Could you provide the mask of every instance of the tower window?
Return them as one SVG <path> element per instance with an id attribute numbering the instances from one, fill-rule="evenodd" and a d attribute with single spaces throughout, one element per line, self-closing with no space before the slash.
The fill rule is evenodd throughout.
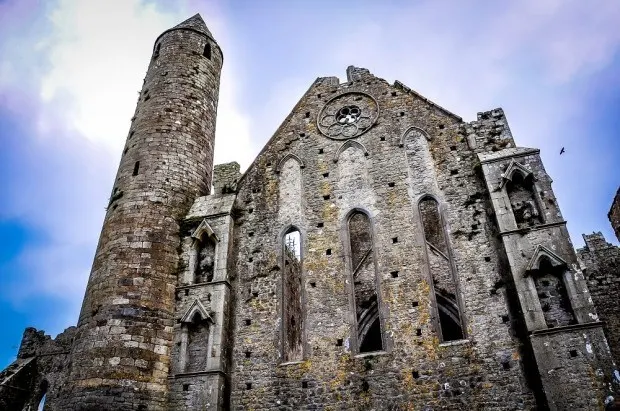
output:
<path id="1" fill-rule="evenodd" d="M 133 172 L 132 174 L 133 176 L 137 176 L 139 171 L 140 163 L 141 162 L 137 161 L 134 166 Z"/>
<path id="2" fill-rule="evenodd" d="M 160 52 L 161 44 L 157 44 L 153 57 L 153 58 L 157 58 L 159 56 Z"/>
<path id="3" fill-rule="evenodd" d="M 203 54 L 203 56 L 207 58 L 207 59 L 211 59 L 211 47 L 210 43 L 207 42 L 204 49 Z"/>

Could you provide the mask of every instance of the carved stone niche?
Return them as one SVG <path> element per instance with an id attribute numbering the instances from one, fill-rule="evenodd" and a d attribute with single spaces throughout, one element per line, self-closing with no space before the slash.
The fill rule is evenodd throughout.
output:
<path id="1" fill-rule="evenodd" d="M 178 364 L 178 369 L 180 373 L 195 372 L 202 372 L 207 370 L 209 354 L 212 347 L 212 334 L 214 321 L 200 301 L 197 298 L 189 307 L 183 316 L 180 320 L 181 325 L 180 346 Z"/>
<path id="2" fill-rule="evenodd" d="M 190 255 L 188 279 L 186 277 L 186 283 L 191 284 L 196 284 L 210 282 L 214 280 L 214 276 L 216 263 L 216 246 L 219 241 L 213 230 L 209 225 L 205 218 L 192 234 L 193 244 Z"/>
<path id="3" fill-rule="evenodd" d="M 532 172 L 523 165 L 513 160 L 512 159 L 506 170 L 502 175 L 502 181 L 499 187 L 504 190 L 512 209 L 516 224 L 519 229 L 533 226 L 544 223 L 543 216 L 540 210 L 534 176 Z"/>

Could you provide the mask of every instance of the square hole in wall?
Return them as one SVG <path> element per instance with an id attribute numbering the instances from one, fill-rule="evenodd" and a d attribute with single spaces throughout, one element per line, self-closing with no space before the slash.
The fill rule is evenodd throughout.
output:
<path id="1" fill-rule="evenodd" d="M 325 200 L 329 200 L 330 199 L 330 195 L 324 195 L 323 198 Z"/>
<path id="2" fill-rule="evenodd" d="M 337 339 L 336 344 L 336 346 L 342 346 L 343 344 L 343 339 Z"/>
<path id="3" fill-rule="evenodd" d="M 418 379 L 419 377 L 420 376 L 418 371 L 412 371 L 412 376 L 414 379 Z"/>
<path id="4" fill-rule="evenodd" d="M 547 280 L 543 280 L 542 283 L 542 285 L 546 287 L 550 285 L 550 282 Z"/>
<path id="5" fill-rule="evenodd" d="M 185 296 L 188 296 L 189 294 L 189 289 L 185 289 L 184 292 Z"/>
<path id="6" fill-rule="evenodd" d="M 391 188 L 395 186 L 395 183 L 394 182 L 390 182 L 389 184 L 388 182 L 388 187 L 392 187 Z"/>
<path id="7" fill-rule="evenodd" d="M 416 336 L 422 336 L 422 331 L 419 327 L 417 330 L 416 328 Z"/>
<path id="8" fill-rule="evenodd" d="M 419 306 L 419 302 L 417 301 L 413 301 L 412 303 L 412 307 L 417 307 Z"/>
<path id="9" fill-rule="evenodd" d="M 332 251 L 331 249 L 327 249 L 326 251 L 326 255 L 331 255 Z"/>
<path id="10" fill-rule="evenodd" d="M 574 350 L 570 350 L 570 356 L 573 357 L 573 358 L 578 356 L 578 351 L 573 349 Z"/>
<path id="11" fill-rule="evenodd" d="M 306 112 L 305 114 L 305 118 L 309 118 L 310 116 L 310 112 Z"/>
<path id="12" fill-rule="evenodd" d="M 319 222 L 318 224 L 317 222 L 317 227 L 320 228 L 324 227 L 324 223 L 323 222 Z"/>
<path id="13" fill-rule="evenodd" d="M 487 256 L 485 257 L 484 258 L 485 262 L 489 262 L 491 261 L 491 257 Z"/>
<path id="14" fill-rule="evenodd" d="M 189 384 L 183 384 L 182 388 L 184 392 L 185 391 L 189 391 Z"/>
<path id="15" fill-rule="evenodd" d="M 252 214 L 254 210 L 253 208 L 249 208 L 248 211 L 249 214 Z"/>
<path id="16" fill-rule="evenodd" d="M 452 175 L 456 175 L 458 174 L 458 170 L 454 169 L 452 170 L 450 170 L 450 174 Z"/>
<path id="17" fill-rule="evenodd" d="M 320 99 L 322 96 L 322 94 L 318 94 L 317 97 Z"/>
<path id="18" fill-rule="evenodd" d="M 380 141 L 385 141 L 385 137 L 381 136 L 383 137 L 380 137 Z"/>
<path id="19" fill-rule="evenodd" d="M 318 149 L 318 153 L 321 154 L 325 153 L 324 152 L 324 150 L 325 149 L 322 148 Z"/>
<path id="20" fill-rule="evenodd" d="M 456 151 L 457 147 L 456 149 L 456 146 L 450 146 L 450 150 L 452 151 Z"/>
<path id="21" fill-rule="evenodd" d="M 251 325 L 251 319 L 245 319 L 245 325 L 247 326 Z"/>
<path id="22" fill-rule="evenodd" d="M 392 97 L 396 97 L 397 93 L 396 92 L 392 92 L 391 95 Z"/>
<path id="23" fill-rule="evenodd" d="M 245 354 L 245 358 L 250 358 L 252 353 L 249 351 L 245 351 L 244 354 Z"/>
<path id="24" fill-rule="evenodd" d="M 249 232 L 248 235 L 249 237 L 253 237 L 254 236 L 254 232 Z"/>
<path id="25" fill-rule="evenodd" d="M 502 364 L 502 368 L 505 370 L 509 370 L 511 367 L 511 365 L 509 361 L 503 361 Z"/>
<path id="26" fill-rule="evenodd" d="M 303 138 L 304 136 L 305 138 L 305 133 L 301 132 L 303 133 L 299 133 L 299 136 Z"/>
<path id="27" fill-rule="evenodd" d="M 402 117 L 406 114 L 403 112 L 401 112 L 399 113 L 400 117 Z"/>
<path id="28" fill-rule="evenodd" d="M 308 382 L 306 381 L 302 381 L 302 388 L 308 388 Z"/>
<path id="29" fill-rule="evenodd" d="M 248 260 L 249 263 L 252 263 L 253 262 L 253 258 L 251 256 Z"/>
<path id="30" fill-rule="evenodd" d="M 329 177 L 329 173 L 324 173 L 321 175 L 325 178 Z"/>
<path id="31" fill-rule="evenodd" d="M 390 273 L 392 278 L 398 278 L 399 274 L 399 272 L 397 271 L 393 271 Z"/>
<path id="32" fill-rule="evenodd" d="M 252 383 L 246 383 L 246 390 L 251 390 L 252 388 Z"/>
<path id="33" fill-rule="evenodd" d="M 314 282 L 310 282 L 310 285 L 312 288 L 316 288 L 316 282 L 312 281 Z"/>
<path id="34" fill-rule="evenodd" d="M 258 291 L 255 291 L 251 293 L 253 297 L 256 297 L 254 298 L 258 297 L 259 294 Z"/>
<path id="35" fill-rule="evenodd" d="M 503 323 L 508 323 L 509 321 L 509 316 L 507 315 L 502 315 L 501 318 Z"/>
<path id="36" fill-rule="evenodd" d="M 393 244 L 398 243 L 398 237 L 394 237 L 393 236 L 392 241 Z"/>

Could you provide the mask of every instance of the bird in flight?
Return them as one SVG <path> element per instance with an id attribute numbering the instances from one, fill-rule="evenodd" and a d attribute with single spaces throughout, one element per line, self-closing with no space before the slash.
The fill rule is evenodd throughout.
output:
<path id="1" fill-rule="evenodd" d="M 564 152 L 565 154 L 565 149 L 566 148 L 562 147 L 560 153 L 561 156 Z"/>

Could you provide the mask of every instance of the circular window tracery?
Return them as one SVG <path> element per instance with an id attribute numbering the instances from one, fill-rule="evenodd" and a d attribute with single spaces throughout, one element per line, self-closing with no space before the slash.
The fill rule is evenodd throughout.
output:
<path id="1" fill-rule="evenodd" d="M 376 120 L 378 116 L 378 106 L 375 100 L 370 96 L 366 94 L 357 92 L 349 92 L 336 97 L 327 102 L 319 114 L 317 122 L 319 130 L 325 135 L 330 138 L 339 140 L 353 138 L 362 134 L 368 130 Z"/>

